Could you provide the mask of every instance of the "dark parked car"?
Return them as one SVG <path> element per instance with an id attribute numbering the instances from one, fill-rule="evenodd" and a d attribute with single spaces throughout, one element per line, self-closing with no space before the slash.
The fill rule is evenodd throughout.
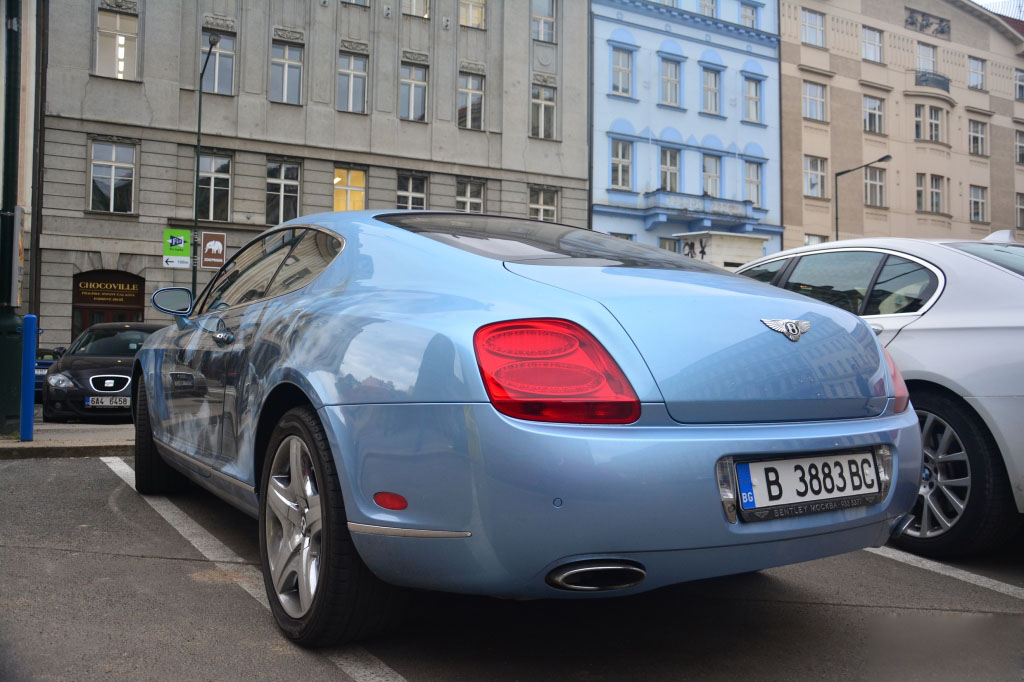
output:
<path id="1" fill-rule="evenodd" d="M 42 389 L 46 373 L 50 366 L 58 360 L 60 353 L 53 349 L 42 348 L 38 348 L 36 352 L 35 377 L 35 401 L 40 403 L 42 395 Z"/>
<path id="2" fill-rule="evenodd" d="M 162 328 L 161 324 L 133 323 L 105 323 L 91 326 L 76 339 L 68 351 L 52 364 L 45 376 L 42 395 L 43 421 L 53 422 L 100 417 L 114 417 L 131 418 L 131 368 L 135 354 L 150 334 Z"/>

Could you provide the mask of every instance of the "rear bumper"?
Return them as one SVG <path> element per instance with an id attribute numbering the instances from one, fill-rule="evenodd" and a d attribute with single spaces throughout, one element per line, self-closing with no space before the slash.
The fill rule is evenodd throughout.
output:
<path id="1" fill-rule="evenodd" d="M 412 537 L 361 531 L 352 533 L 359 553 L 370 568 L 386 582 L 430 589 L 519 597 L 561 597 L 574 595 L 549 586 L 544 578 L 552 569 L 575 560 L 616 558 L 641 563 L 648 570 L 645 582 L 613 594 L 642 591 L 682 581 L 753 570 L 828 556 L 886 542 L 896 518 L 908 510 L 916 497 L 921 465 L 920 438 L 915 413 L 870 419 L 792 424 L 683 426 L 673 423 L 661 404 L 645 404 L 641 422 L 626 426 L 579 426 L 525 422 L 501 416 L 488 404 L 331 406 L 320 409 L 342 481 L 349 523 L 393 529 L 471 534 L 467 537 Z M 755 523 L 727 521 L 715 478 L 715 464 L 721 457 L 798 455 L 882 444 L 889 444 L 894 454 L 893 483 L 886 498 L 876 505 Z M 400 512 L 383 510 L 371 501 L 378 491 L 398 492 L 408 498 L 409 508 Z"/>

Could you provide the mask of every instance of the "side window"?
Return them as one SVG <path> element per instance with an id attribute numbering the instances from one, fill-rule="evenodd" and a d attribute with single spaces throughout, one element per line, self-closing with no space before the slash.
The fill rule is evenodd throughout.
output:
<path id="1" fill-rule="evenodd" d="M 917 312 L 933 295 L 938 285 L 937 277 L 933 272 L 918 263 L 893 255 L 889 255 L 870 294 L 863 315 L 882 315 Z"/>
<path id="2" fill-rule="evenodd" d="M 272 233 L 246 246 L 220 273 L 204 304 L 203 313 L 243 304 L 263 297 L 274 275 L 302 233 L 292 229 Z"/>
<path id="3" fill-rule="evenodd" d="M 781 271 L 791 260 L 783 258 L 760 265 L 740 273 L 745 276 L 765 283 L 770 283 L 779 271 Z"/>
<path id="4" fill-rule="evenodd" d="M 873 252 L 848 251 L 846 252 L 820 253 L 801 257 L 785 285 L 787 290 L 806 295 L 836 306 L 858 315 L 872 279 L 884 255 Z"/>
<path id="5" fill-rule="evenodd" d="M 338 237 L 318 230 L 305 230 L 304 235 L 284 262 L 265 295 L 267 297 L 279 296 L 303 287 L 314 280 L 333 260 L 342 249 L 343 243 Z"/>

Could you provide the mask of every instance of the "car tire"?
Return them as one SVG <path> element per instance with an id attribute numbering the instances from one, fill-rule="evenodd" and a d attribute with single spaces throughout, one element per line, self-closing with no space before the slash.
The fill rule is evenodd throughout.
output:
<path id="1" fill-rule="evenodd" d="M 181 490 L 185 484 L 184 476 L 166 463 L 157 451 L 154 442 L 148 404 L 148 395 L 143 375 L 137 377 L 137 388 L 135 398 L 135 413 L 134 417 L 135 429 L 135 487 L 138 493 L 146 495 L 171 493 Z"/>
<path id="2" fill-rule="evenodd" d="M 379 634 L 400 624 L 406 610 L 409 592 L 378 580 L 360 558 L 349 533 L 339 480 L 325 433 L 315 411 L 308 407 L 296 407 L 284 414 L 273 431 L 265 456 L 260 488 L 259 533 L 261 563 L 268 600 L 276 622 L 287 637 L 302 646 L 312 648 L 353 641 Z"/>
<path id="3" fill-rule="evenodd" d="M 1015 531 L 1020 522 L 1000 451 L 984 425 L 968 406 L 957 399 L 936 391 L 914 391 L 910 398 L 921 424 L 924 449 L 924 461 L 919 495 L 912 510 L 915 519 L 908 528 L 893 544 L 912 553 L 935 558 L 947 558 L 985 552 L 995 548 Z"/>

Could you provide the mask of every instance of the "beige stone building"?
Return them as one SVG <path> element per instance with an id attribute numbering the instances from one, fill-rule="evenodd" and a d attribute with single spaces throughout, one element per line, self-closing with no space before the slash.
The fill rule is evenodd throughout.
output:
<path id="1" fill-rule="evenodd" d="M 782 148 L 784 248 L 835 239 L 837 205 L 839 238 L 886 236 L 980 238 L 997 229 L 1016 228 L 1019 241 L 1024 241 L 1024 38 L 1001 18 L 967 0 L 805 0 L 798 2 L 780 2 L 781 32 Z M 847 173 L 843 172 L 887 156 L 892 159 Z"/>

